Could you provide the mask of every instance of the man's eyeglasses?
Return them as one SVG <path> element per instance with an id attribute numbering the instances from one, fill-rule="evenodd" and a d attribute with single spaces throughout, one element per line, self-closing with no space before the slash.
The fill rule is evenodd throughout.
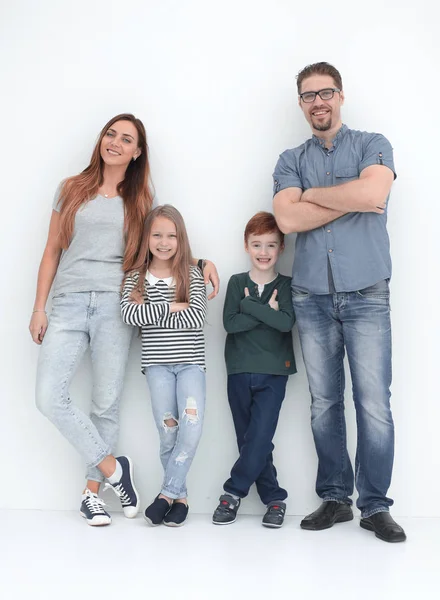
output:
<path id="1" fill-rule="evenodd" d="M 340 93 L 341 90 L 337 88 L 326 88 L 320 90 L 316 92 L 313 91 L 305 92 L 299 95 L 303 102 L 308 103 L 313 103 L 317 95 L 324 101 L 329 100 L 333 98 L 335 92 Z"/>

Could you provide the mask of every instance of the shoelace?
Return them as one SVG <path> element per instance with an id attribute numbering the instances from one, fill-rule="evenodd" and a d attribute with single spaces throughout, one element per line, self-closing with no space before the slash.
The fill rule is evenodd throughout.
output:
<path id="1" fill-rule="evenodd" d="M 105 510 L 101 507 L 106 506 L 103 500 L 88 490 L 86 490 L 85 494 L 86 498 L 84 500 L 89 511 L 93 514 L 105 514 Z"/>
<path id="2" fill-rule="evenodd" d="M 131 504 L 131 500 L 122 483 L 120 483 L 115 486 L 109 483 L 106 483 L 104 487 L 104 491 L 108 489 L 112 489 L 116 495 L 117 495 L 121 502 L 122 506 L 130 506 Z"/>

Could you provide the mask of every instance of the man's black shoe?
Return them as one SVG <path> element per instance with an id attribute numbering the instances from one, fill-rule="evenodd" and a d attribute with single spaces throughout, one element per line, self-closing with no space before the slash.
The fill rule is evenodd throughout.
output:
<path id="1" fill-rule="evenodd" d="M 382 512 L 376 513 L 367 518 L 363 518 L 359 521 L 361 527 L 370 531 L 373 531 L 378 538 L 384 541 L 393 543 L 406 541 L 406 535 L 402 527 L 397 524 L 388 511 Z"/>
<path id="2" fill-rule="evenodd" d="M 335 523 L 339 523 L 349 521 L 353 519 L 353 515 L 351 507 L 347 504 L 334 501 L 324 501 L 318 509 L 303 519 L 300 524 L 302 529 L 313 530 L 322 530 L 332 527 Z"/>

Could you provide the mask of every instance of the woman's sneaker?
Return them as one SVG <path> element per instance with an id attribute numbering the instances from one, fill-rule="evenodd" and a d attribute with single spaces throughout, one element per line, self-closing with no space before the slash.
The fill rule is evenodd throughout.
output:
<path id="1" fill-rule="evenodd" d="M 82 501 L 80 510 L 80 514 L 84 517 L 89 525 L 94 526 L 102 526 L 111 524 L 112 520 L 110 515 L 103 509 L 105 505 L 104 501 L 87 488 L 82 496 Z"/>
<path id="2" fill-rule="evenodd" d="M 273 528 L 278 528 L 282 527 L 284 520 L 286 508 L 286 504 L 280 501 L 280 502 L 275 501 L 268 504 L 266 512 L 262 520 L 262 525 L 266 527 Z"/>
<path id="3" fill-rule="evenodd" d="M 238 509 L 240 505 L 241 499 L 236 499 L 228 494 L 225 494 L 219 497 L 219 504 L 216 509 L 213 515 L 212 522 L 215 524 L 230 524 L 235 522 Z"/>
<path id="4" fill-rule="evenodd" d="M 160 525 L 163 521 L 166 514 L 170 511 L 171 507 L 168 501 L 164 498 L 160 498 L 157 496 L 153 502 L 146 509 L 144 513 L 144 518 L 151 526 L 155 526 Z"/>
<path id="5" fill-rule="evenodd" d="M 112 489 L 119 498 L 122 506 L 125 517 L 130 518 L 136 517 L 140 507 L 140 500 L 139 495 L 135 487 L 133 477 L 133 465 L 131 459 L 125 456 L 121 456 L 116 459 L 122 468 L 122 475 L 118 483 L 106 483 L 104 489 Z"/>
<path id="6" fill-rule="evenodd" d="M 174 502 L 171 508 L 167 513 L 163 519 L 163 524 L 172 527 L 178 527 L 183 526 L 187 518 L 189 507 L 185 503 L 179 502 Z"/>

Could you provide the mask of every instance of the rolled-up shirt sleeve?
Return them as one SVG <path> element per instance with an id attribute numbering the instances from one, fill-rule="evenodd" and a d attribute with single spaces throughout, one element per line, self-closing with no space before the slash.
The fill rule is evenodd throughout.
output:
<path id="1" fill-rule="evenodd" d="M 287 150 L 281 154 L 275 167 L 273 175 L 273 193 L 274 195 L 283 190 L 292 187 L 304 189 L 296 162 L 296 158 L 292 150 Z"/>
<path id="2" fill-rule="evenodd" d="M 393 149 L 389 141 L 382 134 L 372 133 L 365 141 L 362 158 L 359 167 L 359 172 L 368 167 L 374 165 L 383 165 L 389 168 L 394 174 L 394 180 L 397 176 L 394 165 Z"/>

